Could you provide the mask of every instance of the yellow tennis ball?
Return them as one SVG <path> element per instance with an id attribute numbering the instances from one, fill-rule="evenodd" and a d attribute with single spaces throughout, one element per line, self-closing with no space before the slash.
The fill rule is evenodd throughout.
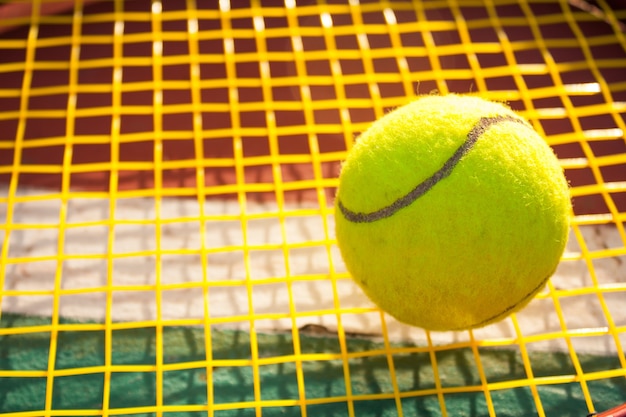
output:
<path id="1" fill-rule="evenodd" d="M 366 294 L 382 309 L 403 322 L 431 330 L 457 330 L 481 327 L 497 321 L 522 308 L 543 288 L 557 267 L 567 241 L 570 207 L 568 185 L 557 159 L 551 149 L 530 124 L 505 105 L 470 96 L 448 95 L 422 97 L 385 115 L 359 137 L 342 167 L 336 199 L 336 236 L 347 269 Z"/>

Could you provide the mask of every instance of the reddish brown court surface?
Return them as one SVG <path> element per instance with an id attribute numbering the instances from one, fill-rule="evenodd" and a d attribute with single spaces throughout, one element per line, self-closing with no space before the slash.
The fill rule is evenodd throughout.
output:
<path id="1" fill-rule="evenodd" d="M 599 94 L 575 95 L 568 104 L 550 91 L 558 91 L 558 82 L 569 86 L 599 84 L 614 86 L 613 101 L 626 102 L 626 69 L 601 63 L 626 56 L 623 44 L 605 39 L 626 28 L 624 22 L 606 19 L 598 5 L 576 0 L 572 6 L 589 15 L 577 25 L 593 40 L 587 46 L 551 40 L 576 37 L 567 21 L 541 20 L 541 16 L 554 16 L 559 4 L 533 4 L 532 11 L 541 25 L 535 29 L 517 24 L 503 27 L 509 42 L 526 41 L 532 46 L 514 52 L 520 66 L 548 65 L 546 70 L 515 75 L 515 68 L 500 69 L 511 60 L 502 53 L 488 53 L 463 42 L 461 31 L 454 31 L 402 33 L 385 33 L 384 28 L 367 35 L 367 51 L 362 41 L 364 24 L 385 23 L 385 15 L 367 12 L 367 2 L 363 2 L 362 14 L 332 14 L 336 37 L 319 30 L 325 25 L 320 16 L 299 14 L 296 21 L 279 12 L 285 2 L 263 1 L 262 6 L 273 11 L 262 21 L 268 34 L 262 43 L 255 39 L 255 19 L 245 15 L 247 2 L 232 4 L 232 19 L 220 16 L 218 1 L 203 2 L 197 29 L 206 35 L 198 44 L 200 76 L 204 83 L 199 99 L 210 108 L 200 114 L 205 137 L 199 150 L 192 139 L 190 47 L 185 35 L 187 21 L 183 2 L 163 1 L 163 14 L 179 9 L 178 16 L 162 22 L 164 63 L 158 75 L 153 66 L 151 1 L 137 0 L 124 3 L 123 42 L 117 52 L 114 46 L 115 21 L 111 18 L 96 18 L 116 11 L 114 2 L 86 1 L 77 39 L 79 70 L 71 70 L 74 5 L 70 2 L 44 3 L 37 32 L 24 22 L 4 23 L 0 37 L 17 42 L 37 38 L 25 48 L 8 46 L 0 50 L 0 92 L 0 139 L 5 145 L 0 148 L 0 182 L 9 184 L 13 175 L 19 185 L 61 189 L 64 158 L 68 150 L 68 85 L 75 76 L 77 117 L 71 121 L 74 139 L 69 164 L 84 168 L 73 169 L 68 182 L 72 190 L 109 191 L 112 168 L 118 171 L 117 190 L 152 189 L 158 174 L 165 188 L 196 188 L 197 172 L 194 160 L 204 160 L 204 179 L 212 194 L 235 198 L 234 184 L 256 185 L 246 189 L 248 199 L 276 199 L 276 175 L 286 187 L 282 192 L 286 200 L 316 200 L 320 191 L 306 182 L 321 173 L 327 202 L 332 200 L 340 163 L 353 138 L 383 112 L 404 102 L 407 95 L 432 91 L 466 93 L 486 87 L 492 92 L 520 91 L 533 99 L 507 99 L 513 108 L 523 110 L 529 102 L 539 109 L 558 109 L 567 113 L 568 106 L 592 108 L 606 98 Z M 619 121 L 607 114 L 564 115 L 539 119 L 546 136 L 572 135 L 572 139 L 550 140 L 559 157 L 571 161 L 565 172 L 573 187 L 626 181 L 626 164 L 585 165 L 585 160 L 625 153 L 626 147 Z M 626 210 L 626 193 L 621 191 L 573 196 L 576 214 L 609 213 L 608 200 L 620 211 Z M 503 42 L 497 30 L 471 24 L 489 16 L 485 7 L 460 8 L 475 46 Z M 153 112 L 156 78 L 163 78 L 163 108 L 167 109 L 157 121 Z M 0 11 L 4 17 L 28 16 L 31 11 L 25 3 L 2 5 Z M 529 11 L 513 4 L 495 9 L 502 20 L 523 17 Z M 454 21 L 454 13 L 446 8 L 427 8 L 423 13 L 431 20 Z M 160 123 L 163 170 L 155 172 L 155 142 L 151 134 Z M 271 30 L 292 27 L 303 34 L 299 51 L 289 36 L 271 36 Z M 116 54 L 123 60 L 119 104 L 112 89 Z M 400 7 L 394 14 L 398 24 L 418 21 L 420 16 L 408 7 Z M 120 141 L 111 144 L 112 122 L 118 116 Z M 275 163 L 256 162 L 255 158 L 275 155 Z M 558 81 L 550 69 L 551 65 L 563 70 Z M 110 159 L 118 152 L 121 165 L 114 168 Z M 25 61 L 32 65 L 32 79 L 26 78 Z M 622 1 L 609 2 L 617 11 L 626 7 Z M 548 92 L 544 97 L 526 93 L 543 89 Z M 10 142 L 17 140 L 22 144 L 18 154 Z M 459 53 L 443 53 L 445 47 L 457 49 Z M 399 40 L 405 49 L 389 48 Z M 579 136 L 580 130 L 591 133 L 589 138 Z M 303 8 L 316 2 L 296 2 Z M 23 91 L 31 91 L 30 97 L 23 101 Z M 138 169 L 124 169 L 125 162 L 129 163 Z M 234 54 L 226 53 L 231 40 Z M 220 33 L 233 35 L 227 42 Z M 588 65 L 594 58 L 600 65 Z M 279 133 L 269 141 L 272 131 Z"/>

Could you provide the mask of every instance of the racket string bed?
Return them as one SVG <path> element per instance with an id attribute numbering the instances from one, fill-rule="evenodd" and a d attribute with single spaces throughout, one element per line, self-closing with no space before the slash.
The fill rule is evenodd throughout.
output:
<path id="1" fill-rule="evenodd" d="M 398 415 L 546 416 L 617 412 L 626 395 L 626 76 L 626 7 L 618 0 L 431 1 L 307 0 L 134 0 L 0 1 L 0 416 L 123 415 L 149 416 Z M 499 323 L 469 332 L 428 332 L 400 324 L 375 308 L 353 283 L 342 262 L 334 236 L 334 199 L 341 163 L 359 136 L 373 121 L 420 94 L 471 94 L 506 103 L 523 115 L 554 149 L 569 181 L 573 207 L 569 243 L 555 275 L 528 307 Z"/>

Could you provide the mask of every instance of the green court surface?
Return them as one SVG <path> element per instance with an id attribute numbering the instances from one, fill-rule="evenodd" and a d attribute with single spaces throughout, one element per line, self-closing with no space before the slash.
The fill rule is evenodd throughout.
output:
<path id="1" fill-rule="evenodd" d="M 441 384 L 446 412 L 452 416 L 488 416 L 486 393 L 482 388 L 475 355 L 471 346 L 435 351 L 437 379 L 428 348 L 409 344 L 391 345 L 397 395 L 390 374 L 389 360 L 383 341 L 352 335 L 345 336 L 345 356 L 338 337 L 329 333 L 311 333 L 302 328 L 299 336 L 307 414 L 314 416 L 347 416 L 351 402 L 355 416 L 396 416 L 399 403 L 404 416 L 440 416 L 442 404 L 435 392 L 436 384 Z M 254 416 L 255 390 L 250 334 L 242 331 L 213 329 L 211 333 L 212 390 L 207 391 L 207 374 L 204 329 L 197 327 L 163 327 L 163 365 L 183 364 L 182 368 L 163 371 L 163 406 L 215 403 L 215 416 Z M 102 406 L 105 383 L 105 335 L 103 331 L 62 331 L 58 333 L 55 367 L 57 371 L 71 369 L 70 375 L 54 377 L 52 410 L 100 410 Z M 156 401 L 156 328 L 138 328 L 112 331 L 111 345 L 110 410 L 154 406 Z M 48 363 L 51 336 L 49 332 L 0 335 L 0 369 L 30 372 L 33 376 L 0 378 L 0 413 L 16 413 L 44 409 Z M 262 407 L 263 416 L 301 416 L 293 338 L 290 333 L 256 334 L 260 400 L 269 403 L 274 399 L 286 405 Z M 489 384 L 501 383 L 503 388 L 489 391 L 498 416 L 521 416 L 536 415 L 537 411 L 520 351 L 511 350 L 512 345 L 504 349 L 476 347 Z M 587 410 L 580 383 L 558 384 L 550 379 L 577 375 L 570 354 L 562 352 L 529 352 L 529 357 L 544 411 L 549 416 L 586 416 Z M 618 405 L 626 396 L 626 379 L 614 378 L 586 382 L 596 405 L 608 408 Z M 621 368 L 617 358 L 577 354 L 584 373 Z M 3 314 L 0 328 L 50 325 L 50 319 Z M 168 411 L 167 416 L 206 416 L 206 411 Z M 475 387 L 475 392 L 454 393 L 454 387 Z M 228 409 L 228 403 L 247 404 L 251 408 Z M 349 379 L 345 378 L 344 357 L 348 365 Z M 263 358 L 272 358 L 273 363 L 264 365 Z M 206 400 L 209 391 L 215 396 L 213 401 Z M 147 416 L 155 414 L 132 412 L 136 416 Z M 350 380 L 350 396 L 346 388 L 346 380 Z M 316 355 L 314 360 L 305 360 L 311 354 Z M 125 373 L 125 365 L 134 370 Z M 78 323 L 64 320 L 64 324 Z"/>

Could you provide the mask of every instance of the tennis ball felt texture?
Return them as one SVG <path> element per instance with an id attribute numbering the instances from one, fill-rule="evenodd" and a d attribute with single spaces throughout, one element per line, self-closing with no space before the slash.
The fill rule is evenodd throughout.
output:
<path id="1" fill-rule="evenodd" d="M 470 96 L 448 95 L 444 96 L 424 96 L 387 114 L 370 126 L 357 140 L 342 167 L 336 199 L 336 235 L 343 259 L 351 275 L 373 302 L 400 321 L 430 330 L 459 330 L 481 327 L 500 320 L 525 306 L 545 285 L 557 266 L 566 244 L 569 226 L 570 201 L 567 182 L 555 154 L 530 124 L 505 105 Z"/>

